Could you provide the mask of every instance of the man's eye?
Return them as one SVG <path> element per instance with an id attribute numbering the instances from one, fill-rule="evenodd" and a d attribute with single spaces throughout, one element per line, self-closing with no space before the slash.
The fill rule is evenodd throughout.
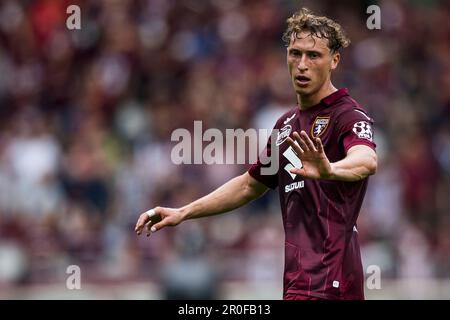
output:
<path id="1" fill-rule="evenodd" d="M 316 53 L 311 53 L 310 52 L 309 57 L 314 59 L 319 57 L 320 56 Z"/>
<path id="2" fill-rule="evenodd" d="M 298 51 L 291 51 L 291 55 L 296 57 L 300 55 L 300 52 Z"/>

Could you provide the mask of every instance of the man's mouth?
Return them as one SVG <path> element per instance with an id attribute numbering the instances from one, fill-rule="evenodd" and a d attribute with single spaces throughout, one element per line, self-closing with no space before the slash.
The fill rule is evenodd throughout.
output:
<path id="1" fill-rule="evenodd" d="M 311 80 L 311 79 L 305 76 L 304 76 L 298 75 L 300 76 L 296 76 L 295 79 L 296 84 L 300 86 L 304 86 L 308 85 L 308 84 Z"/>

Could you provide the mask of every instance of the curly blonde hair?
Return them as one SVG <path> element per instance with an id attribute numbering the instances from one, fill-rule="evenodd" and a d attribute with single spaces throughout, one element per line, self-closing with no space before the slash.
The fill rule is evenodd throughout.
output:
<path id="1" fill-rule="evenodd" d="M 287 28 L 283 35 L 282 39 L 288 46 L 290 42 L 293 34 L 296 37 L 300 33 L 305 31 L 318 38 L 323 38 L 328 39 L 328 47 L 332 53 L 337 52 L 339 49 L 347 47 L 350 43 L 350 39 L 346 35 L 342 27 L 334 21 L 324 16 L 320 16 L 314 15 L 308 8 L 302 8 L 286 20 L 287 24 Z"/>

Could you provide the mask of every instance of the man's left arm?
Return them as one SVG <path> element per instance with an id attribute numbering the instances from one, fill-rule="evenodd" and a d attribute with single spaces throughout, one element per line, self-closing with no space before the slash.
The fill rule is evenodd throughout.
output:
<path id="1" fill-rule="evenodd" d="M 298 174 L 306 178 L 331 180 L 348 181 L 348 182 L 361 180 L 375 173 L 377 169 L 377 157 L 375 151 L 369 146 L 362 144 L 354 144 L 348 148 L 346 155 L 343 159 L 333 163 L 331 163 L 326 155 L 320 138 L 314 138 L 312 141 L 305 131 L 301 131 L 300 133 L 294 132 L 292 138 L 288 137 L 286 141 L 293 149 L 303 164 L 301 168 L 293 168 L 289 171 L 294 174 Z"/>
<path id="2" fill-rule="evenodd" d="M 330 168 L 331 170 L 329 179 L 333 180 L 348 181 L 358 181 L 376 173 L 377 167 L 377 155 L 373 149 L 365 145 L 354 145 L 349 149 L 345 158 L 339 161 L 330 164 Z"/>

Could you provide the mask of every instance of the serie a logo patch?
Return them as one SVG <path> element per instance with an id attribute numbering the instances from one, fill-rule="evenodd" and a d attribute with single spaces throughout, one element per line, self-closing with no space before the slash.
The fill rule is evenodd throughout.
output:
<path id="1" fill-rule="evenodd" d="M 327 128 L 330 121 L 330 117 L 319 117 L 321 116 L 317 117 L 316 118 L 311 128 L 311 136 L 314 137 L 319 137 L 324 133 Z"/>

